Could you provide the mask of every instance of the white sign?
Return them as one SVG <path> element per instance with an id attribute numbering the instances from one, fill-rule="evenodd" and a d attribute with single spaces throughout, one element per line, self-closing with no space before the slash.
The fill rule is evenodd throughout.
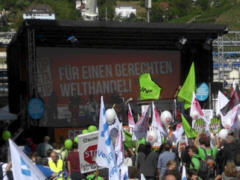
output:
<path id="1" fill-rule="evenodd" d="M 206 117 L 207 122 L 211 122 L 211 120 L 213 117 L 213 110 L 211 109 L 204 109 L 202 110 L 204 114 L 205 119 Z"/>
<path id="2" fill-rule="evenodd" d="M 79 149 L 80 165 L 81 173 L 85 173 L 90 172 L 97 170 L 97 165 L 95 161 L 97 152 L 98 136 L 98 131 L 97 131 L 90 133 L 86 134 L 82 134 L 78 136 L 79 140 Z"/>

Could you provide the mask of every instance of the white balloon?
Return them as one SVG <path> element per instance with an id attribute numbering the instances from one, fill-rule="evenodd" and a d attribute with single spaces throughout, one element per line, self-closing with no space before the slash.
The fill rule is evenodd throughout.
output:
<path id="1" fill-rule="evenodd" d="M 156 131 L 154 130 L 150 130 L 149 132 L 148 130 L 147 137 L 147 141 L 151 143 L 153 145 L 156 141 L 157 143 L 158 136 Z"/>
<path id="2" fill-rule="evenodd" d="M 113 124 L 115 120 L 116 115 L 116 111 L 112 108 L 108 109 L 106 111 L 106 117 L 109 125 Z"/>
<path id="3" fill-rule="evenodd" d="M 199 119 L 199 115 L 198 111 L 193 111 L 191 115 L 191 117 L 195 120 Z"/>
<path id="4" fill-rule="evenodd" d="M 163 111 L 161 114 L 161 119 L 165 126 L 168 126 L 172 120 L 172 116 L 170 112 L 168 111 Z"/>
<path id="5" fill-rule="evenodd" d="M 228 135 L 228 130 L 227 129 L 224 129 L 220 130 L 220 131 L 218 135 L 218 137 L 222 139 L 226 139 L 226 138 Z"/>

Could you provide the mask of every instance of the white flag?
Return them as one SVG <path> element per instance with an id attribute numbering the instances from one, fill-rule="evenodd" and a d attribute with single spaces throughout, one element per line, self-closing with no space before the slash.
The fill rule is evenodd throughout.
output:
<path id="1" fill-rule="evenodd" d="M 117 167 L 115 154 L 114 149 L 112 143 L 112 141 L 109 130 L 109 126 L 107 121 L 105 108 L 104 104 L 103 97 L 101 97 L 100 113 L 99 120 L 99 128 L 98 143 L 96 161 L 97 165 L 100 166 L 104 167 L 109 169 L 109 180 L 112 180 L 119 179 L 119 171 Z"/>
<path id="2" fill-rule="evenodd" d="M 178 143 L 181 139 L 184 132 L 184 130 L 182 124 L 183 123 L 178 123 L 176 127 L 176 129 L 173 133 L 175 143 Z"/>
<path id="3" fill-rule="evenodd" d="M 165 136 L 168 136 L 168 134 L 162 121 L 161 120 L 160 115 L 158 111 L 153 102 L 152 103 L 152 114 L 153 112 L 152 117 L 152 122 L 151 126 L 157 128 L 159 132 Z"/>
<path id="4" fill-rule="evenodd" d="M 190 115 L 193 119 L 192 124 L 192 129 L 195 126 L 196 120 L 202 118 L 204 120 L 205 124 L 205 130 L 208 131 L 209 131 L 209 126 L 210 122 L 208 121 L 204 115 L 204 114 L 198 100 L 197 99 L 195 93 L 193 92 L 192 100 L 191 104 Z M 193 117 L 196 115 L 195 112 L 197 112 L 197 116 L 198 117 Z"/>
<path id="5" fill-rule="evenodd" d="M 146 110 L 140 118 L 133 129 L 133 132 L 135 136 L 137 139 L 146 138 L 148 129 L 149 116 L 149 112 L 150 106 L 148 106 Z"/>
<path id="6" fill-rule="evenodd" d="M 186 168 L 183 164 L 182 171 L 182 175 L 181 180 L 187 180 L 186 169 Z"/>
<path id="7" fill-rule="evenodd" d="M 229 99 L 220 91 L 218 91 L 218 100 L 216 106 L 216 115 L 222 115 L 221 110 L 222 108 L 226 106 L 229 101 Z"/>
<path id="8" fill-rule="evenodd" d="M 121 171 L 120 180 L 128 180 L 129 179 L 128 174 L 128 166 L 127 166 L 123 164 L 123 166 L 121 166 Z"/>
<path id="9" fill-rule="evenodd" d="M 38 168 L 37 166 L 33 164 L 33 163 L 21 149 L 10 139 L 9 140 L 10 150 L 12 165 L 12 169 L 14 180 L 45 180 L 46 178 Z"/>
<path id="10" fill-rule="evenodd" d="M 130 128 L 134 128 L 135 126 L 135 122 L 133 117 L 131 107 L 129 103 L 128 106 L 128 125 Z"/>
<path id="11" fill-rule="evenodd" d="M 117 158 L 117 166 L 120 167 L 124 164 L 124 149 L 123 138 L 123 134 L 122 125 L 120 122 L 120 128 L 119 126 L 118 134 L 115 145 L 115 150 Z"/>
<path id="12" fill-rule="evenodd" d="M 116 140 L 118 133 L 117 132 L 119 131 L 120 125 L 121 124 L 119 120 L 117 114 L 115 117 L 114 123 L 110 125 L 109 126 L 109 131 L 112 139 L 112 143 L 114 147 L 115 145 Z"/>
<path id="13" fill-rule="evenodd" d="M 221 114 L 221 118 L 222 126 L 227 129 L 229 130 L 233 128 L 234 124 L 238 121 L 238 113 L 240 109 L 240 104 L 237 105 L 233 107 L 234 108 L 230 110 L 230 112 L 229 110 L 225 116 Z"/>
<path id="14" fill-rule="evenodd" d="M 200 117 L 199 118 L 204 116 L 204 114 L 199 103 L 199 102 L 196 97 L 195 93 L 193 92 L 192 100 L 191 104 L 190 115 L 193 119 L 194 117 L 193 118 L 195 110 L 197 113 L 198 111 L 198 113 Z"/>
<path id="15" fill-rule="evenodd" d="M 141 173 L 141 180 L 146 180 L 145 176 Z"/>

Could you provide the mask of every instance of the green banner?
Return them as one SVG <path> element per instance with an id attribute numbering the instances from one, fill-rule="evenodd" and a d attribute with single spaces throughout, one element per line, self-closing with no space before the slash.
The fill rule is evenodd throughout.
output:
<path id="1" fill-rule="evenodd" d="M 142 74 L 139 78 L 140 88 L 140 99 L 143 100 L 150 100 L 155 99 L 153 100 L 158 100 L 160 97 L 161 88 L 153 81 L 152 80 L 150 74 L 151 73 L 144 73 L 146 74 Z"/>
<path id="2" fill-rule="evenodd" d="M 198 132 L 191 127 L 188 122 L 184 116 L 184 115 L 181 114 L 182 120 L 182 125 L 184 129 L 184 131 L 188 138 L 193 138 L 197 137 L 198 133 Z"/>
<path id="3" fill-rule="evenodd" d="M 195 70 L 194 62 L 193 62 L 190 69 L 187 77 L 183 85 L 178 94 L 178 98 L 183 99 L 185 101 L 185 105 L 184 108 L 187 109 L 191 107 L 192 96 L 196 89 L 196 85 Z"/>
<path id="4" fill-rule="evenodd" d="M 136 146 L 136 142 L 134 141 L 132 141 L 132 134 L 125 130 L 124 131 L 125 135 L 125 139 L 124 143 L 125 147 L 130 148 L 135 148 Z"/>

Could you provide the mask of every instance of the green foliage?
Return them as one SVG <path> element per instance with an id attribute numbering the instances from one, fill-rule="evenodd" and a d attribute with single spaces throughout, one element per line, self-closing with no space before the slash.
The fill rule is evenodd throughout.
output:
<path id="1" fill-rule="evenodd" d="M 206 22 L 210 23 L 210 22 L 214 23 L 215 22 L 217 17 L 218 17 L 223 13 L 227 11 L 233 7 L 233 5 L 229 3 L 224 3 L 226 4 L 222 4 L 222 6 L 218 7 L 214 7 L 209 9 L 203 13 L 202 14 L 200 17 L 196 19 L 196 22 Z"/>
<path id="2" fill-rule="evenodd" d="M 144 0 L 140 0 L 140 5 L 141 7 L 145 7 L 145 1 Z"/>
<path id="3" fill-rule="evenodd" d="M 170 3 L 171 1 L 170 5 L 172 8 L 172 9 L 178 17 L 181 17 L 186 15 L 191 11 L 192 7 L 192 0 L 171 0 Z"/>
<path id="4" fill-rule="evenodd" d="M 229 24 L 230 28 L 239 29 L 240 25 L 238 18 L 240 15 L 239 11 L 240 5 L 240 0 L 197 0 L 195 4 L 190 0 L 152 0 L 151 18 L 151 22 L 159 22 L 182 23 L 224 23 Z M 56 19 L 62 19 L 81 20 L 80 12 L 75 9 L 75 0 L 0 0 L 0 10 L 5 9 L 9 11 L 9 16 L 8 14 L 7 21 L 5 19 L 0 20 L 0 32 L 9 28 L 18 28 L 23 21 L 22 16 L 26 9 L 33 4 L 46 4 L 50 6 L 56 14 Z M 104 0 L 98 0 L 99 14 L 99 20 L 106 20 L 106 14 L 109 21 L 113 20 L 118 21 L 136 22 L 137 21 L 146 21 L 146 17 L 145 0 Z M 120 4 L 128 4 L 136 8 L 137 8 L 137 16 L 131 14 L 130 18 L 122 19 L 118 17 L 115 17 L 115 8 L 118 2 L 118 6 Z M 161 3 L 163 2 L 168 3 L 168 10 L 164 12 L 161 8 Z M 10 27 L 6 22 L 8 21 L 11 22 Z"/>
<path id="5" fill-rule="evenodd" d="M 163 22 L 163 18 L 164 14 L 160 6 L 158 6 L 158 3 L 153 3 L 152 9 L 150 14 L 151 22 Z"/>
<path id="6" fill-rule="evenodd" d="M 201 10 L 207 10 L 210 6 L 210 1 L 208 0 L 199 0 L 195 3 L 198 5 L 203 9 Z"/>
<path id="7" fill-rule="evenodd" d="M 56 14 L 56 18 L 59 19 L 68 19 L 77 20 L 81 19 L 80 12 L 78 12 L 75 8 L 75 1 L 65 0 L 59 0 L 55 1 L 51 0 L 0 0 L 0 7 L 2 7 L 0 10 L 3 8 L 9 11 L 8 20 L 12 23 L 11 28 L 18 28 L 22 22 L 23 21 L 22 16 L 22 15 L 27 9 L 27 8 L 33 4 L 46 4 L 50 6 Z"/>
<path id="8" fill-rule="evenodd" d="M 106 18 L 106 14 L 107 16 L 107 20 L 113 20 L 115 15 L 115 11 L 116 1 L 114 0 L 101 0 L 97 2 L 99 3 L 98 4 L 100 8 L 99 11 L 99 19 L 101 20 L 105 20 Z"/>
<path id="9" fill-rule="evenodd" d="M 240 10 L 240 4 L 237 4 L 239 5 L 235 5 L 232 9 L 231 7 L 230 9 L 225 11 L 219 16 L 218 17 L 216 21 L 216 23 L 225 24 L 227 24 L 231 30 L 238 30 L 240 29 L 240 25 L 239 21 L 240 13 L 239 8 Z M 228 48 L 230 49 L 231 52 L 232 50 L 232 48 Z M 238 51 L 239 51 L 239 49 L 235 49 Z"/>

